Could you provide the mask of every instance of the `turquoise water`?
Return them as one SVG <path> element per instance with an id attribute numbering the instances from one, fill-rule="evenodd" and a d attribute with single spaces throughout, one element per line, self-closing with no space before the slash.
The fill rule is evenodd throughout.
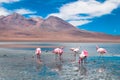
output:
<path id="1" fill-rule="evenodd" d="M 23 44 L 33 46 L 31 45 L 38 46 L 64 46 L 64 52 L 62 56 L 62 61 L 59 61 L 59 59 L 55 60 L 55 56 L 52 52 L 53 48 L 42 48 L 42 55 L 41 57 L 42 63 L 38 63 L 35 57 L 33 59 L 34 51 L 35 53 L 35 48 L 0 48 L 0 80 L 120 80 L 120 57 L 120 44 L 118 43 L 52 43 L 46 42 L 48 43 L 36 42 L 0 42 L 0 44 Z M 78 57 L 77 57 L 75 62 L 73 62 L 74 56 L 73 58 L 73 54 L 69 49 L 73 47 L 80 47 L 80 51 L 84 50 L 82 49 L 87 49 L 89 53 L 89 57 L 87 58 L 87 62 L 84 64 L 78 65 Z M 98 45 L 103 48 L 107 49 L 108 53 L 106 53 L 103 57 L 99 57 L 99 55 L 96 51 L 96 50 L 95 46 Z M 45 51 L 47 50 L 48 52 Z M 78 53 L 77 56 L 79 55 Z"/>

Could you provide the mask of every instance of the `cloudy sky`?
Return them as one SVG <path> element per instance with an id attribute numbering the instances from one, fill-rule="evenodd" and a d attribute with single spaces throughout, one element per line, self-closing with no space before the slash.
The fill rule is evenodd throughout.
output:
<path id="1" fill-rule="evenodd" d="M 57 16 L 70 23 L 76 27 L 81 29 L 84 30 L 92 31 L 96 32 L 100 32 L 108 34 L 116 35 L 120 35 L 120 0 L 0 0 L 0 15 L 8 15 L 13 13 L 16 12 L 25 16 L 26 17 L 39 17 L 46 18 L 52 15 L 53 16 Z"/>

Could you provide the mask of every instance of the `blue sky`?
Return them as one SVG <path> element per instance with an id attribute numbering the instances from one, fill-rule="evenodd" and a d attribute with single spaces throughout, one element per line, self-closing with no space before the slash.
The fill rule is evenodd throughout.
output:
<path id="1" fill-rule="evenodd" d="M 120 35 L 120 0 L 0 0 L 0 15 L 5 15 L 5 16 L 13 13 L 16 12 L 23 15 L 27 17 L 39 17 L 46 18 L 52 15 L 52 16 L 56 16 L 61 18 L 66 21 L 78 28 L 82 29 L 83 30 L 93 31 L 96 32 L 100 32 L 108 34 L 116 35 Z"/>

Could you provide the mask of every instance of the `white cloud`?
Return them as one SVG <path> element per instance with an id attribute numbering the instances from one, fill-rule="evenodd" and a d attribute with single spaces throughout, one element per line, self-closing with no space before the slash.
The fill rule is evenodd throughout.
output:
<path id="1" fill-rule="evenodd" d="M 21 0 L 0 0 L 0 15 L 2 15 L 6 16 L 12 13 L 13 12 L 1 6 L 3 2 L 4 3 L 8 3 L 17 2 Z"/>
<path id="2" fill-rule="evenodd" d="M 78 20 L 80 21 L 75 20 L 72 20 L 68 22 L 75 26 L 78 26 L 86 24 L 92 21 L 88 20 Z"/>
<path id="3" fill-rule="evenodd" d="M 33 14 L 37 12 L 34 11 L 30 11 L 32 10 L 21 8 L 23 9 L 10 10 L 7 9 L 1 6 L 0 7 L 0 15 L 4 15 L 5 16 L 10 14 L 14 12 L 24 15 L 25 14 Z M 21 1 L 19 0 L 0 0 L 0 5 L 3 3 L 9 3 Z"/>
<path id="4" fill-rule="evenodd" d="M 99 17 L 104 15 L 111 14 L 112 11 L 120 6 L 120 0 L 107 0 L 103 3 L 101 3 L 95 0 L 78 0 L 78 1 L 66 4 L 61 7 L 60 6 L 59 13 L 53 13 L 47 16 L 55 15 L 53 16 L 57 16 L 65 20 L 71 21 L 69 22 L 76 26 L 83 25 L 88 23 L 92 21 L 88 21 L 91 19 L 91 20 L 96 17 Z"/>
<path id="5" fill-rule="evenodd" d="M 43 19 L 43 17 L 42 16 L 34 15 L 29 15 L 29 17 L 34 18 L 38 18 L 38 17 Z"/>
<path id="6" fill-rule="evenodd" d="M 24 14 L 33 14 L 37 12 L 26 9 L 17 9 L 13 11 L 15 12 L 23 15 Z"/>
<path id="7" fill-rule="evenodd" d="M 21 0 L 0 0 L 0 3 L 6 3 L 17 2 Z"/>
<path id="8" fill-rule="evenodd" d="M 10 11 L 2 7 L 0 7 L 0 15 L 5 15 L 3 16 L 9 15 Z"/>
<path id="9" fill-rule="evenodd" d="M 0 15 L 2 15 L 6 16 L 14 12 L 18 13 L 22 15 L 27 14 L 35 14 L 37 12 L 33 11 L 26 9 L 18 9 L 14 10 L 10 11 L 12 10 L 7 10 L 6 8 L 0 7 Z"/>

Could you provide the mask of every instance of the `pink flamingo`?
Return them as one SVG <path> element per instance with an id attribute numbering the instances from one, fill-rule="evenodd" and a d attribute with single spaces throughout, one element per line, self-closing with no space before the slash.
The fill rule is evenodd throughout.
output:
<path id="1" fill-rule="evenodd" d="M 88 51 L 87 50 L 83 50 L 79 56 L 79 65 L 82 61 L 83 63 L 83 59 L 84 61 L 88 56 Z"/>
<path id="2" fill-rule="evenodd" d="M 42 54 L 41 48 L 36 48 L 35 53 L 36 56 L 37 54 L 37 60 L 40 60 L 41 52 Z"/>
<path id="3" fill-rule="evenodd" d="M 76 54 L 79 53 L 80 49 L 79 51 L 79 48 L 70 48 L 70 50 L 74 52 L 74 60 L 76 60 Z"/>
<path id="4" fill-rule="evenodd" d="M 107 50 L 103 48 L 98 48 L 100 47 L 96 46 L 96 49 L 99 54 L 100 52 L 100 55 L 104 55 L 103 54 L 107 53 Z"/>
<path id="5" fill-rule="evenodd" d="M 60 48 L 56 48 L 53 50 L 53 54 L 54 52 L 56 56 L 59 55 L 59 58 L 61 62 L 61 57 L 63 53 L 63 47 Z M 56 57 L 55 59 L 57 59 Z"/>

